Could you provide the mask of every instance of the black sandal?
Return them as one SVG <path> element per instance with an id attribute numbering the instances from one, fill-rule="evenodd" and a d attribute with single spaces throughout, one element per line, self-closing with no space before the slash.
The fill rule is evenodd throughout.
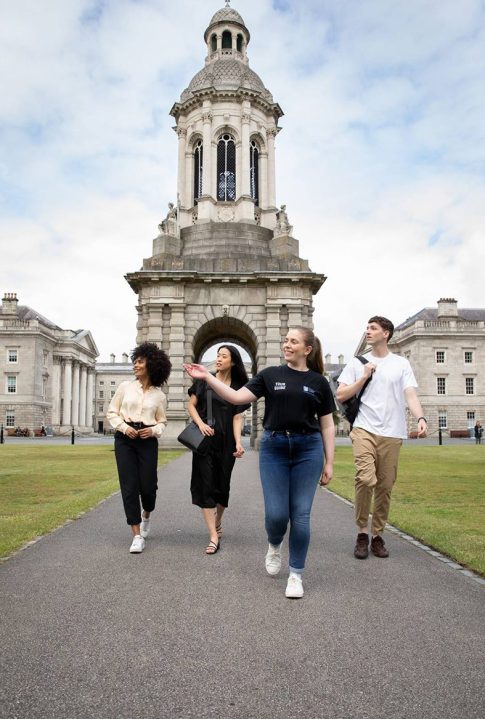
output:
<path id="1" fill-rule="evenodd" d="M 215 529 L 219 538 L 221 538 L 223 532 L 222 531 L 222 524 L 220 523 L 216 525 Z"/>
<path id="2" fill-rule="evenodd" d="M 215 543 L 214 541 L 210 540 L 205 553 L 208 555 L 214 555 L 219 550 L 220 546 L 220 542 Z"/>

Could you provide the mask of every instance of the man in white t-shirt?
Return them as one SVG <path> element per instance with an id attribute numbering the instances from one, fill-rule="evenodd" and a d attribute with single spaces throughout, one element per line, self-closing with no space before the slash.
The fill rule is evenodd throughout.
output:
<path id="1" fill-rule="evenodd" d="M 406 402 L 418 425 L 418 437 L 425 437 L 427 433 L 427 423 L 416 391 L 417 385 L 412 368 L 406 359 L 389 352 L 387 345 L 393 334 L 394 327 L 391 321 L 381 316 L 374 316 L 368 322 L 366 330 L 366 340 L 372 351 L 366 356 L 368 363 L 364 365 L 357 357 L 347 364 L 338 379 L 337 398 L 341 403 L 360 393 L 369 376 L 373 377 L 362 394 L 359 410 L 350 434 L 356 468 L 355 487 L 355 509 L 358 532 L 354 555 L 358 560 L 367 558 L 369 550 L 368 521 L 372 497 L 374 501 L 372 517 L 372 536 L 370 547 L 374 555 L 381 558 L 389 557 L 389 553 L 384 543 L 382 536 L 388 517 L 392 489 L 396 479 L 399 454 L 403 439 L 407 437 L 406 418 Z"/>

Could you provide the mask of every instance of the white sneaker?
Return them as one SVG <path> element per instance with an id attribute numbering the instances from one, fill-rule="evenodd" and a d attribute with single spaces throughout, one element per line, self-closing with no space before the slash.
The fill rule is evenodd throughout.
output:
<path id="1" fill-rule="evenodd" d="M 291 573 L 288 579 L 287 586 L 285 592 L 285 596 L 288 598 L 301 598 L 304 593 L 301 576 Z"/>
<path id="2" fill-rule="evenodd" d="M 281 567 L 281 557 L 280 546 L 274 547 L 273 545 L 269 544 L 267 553 L 265 559 L 265 565 L 267 573 L 273 576 L 279 574 Z"/>
<path id="3" fill-rule="evenodd" d="M 145 518 L 142 512 L 142 520 L 140 526 L 140 534 L 143 538 L 147 537 L 150 531 L 150 518 L 151 517 Z"/>
<path id="4" fill-rule="evenodd" d="M 140 535 L 135 535 L 133 539 L 132 543 L 130 547 L 130 553 L 140 553 L 144 550 L 145 546 L 145 542 L 144 538 Z"/>

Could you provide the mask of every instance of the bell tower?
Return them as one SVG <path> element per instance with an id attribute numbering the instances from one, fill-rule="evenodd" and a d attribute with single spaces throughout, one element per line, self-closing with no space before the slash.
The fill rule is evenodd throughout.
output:
<path id="1" fill-rule="evenodd" d="M 155 341 L 169 354 L 173 367 L 168 390 L 168 426 L 162 442 L 170 446 L 185 424 L 188 378 L 183 375 L 182 362 L 200 359 L 206 348 L 219 341 L 234 341 L 244 347 L 253 359 L 253 372 L 281 361 L 281 339 L 291 325 L 312 326 L 313 298 L 325 281 L 325 276 L 311 271 L 306 260 L 299 258 L 299 242 L 294 237 L 285 204 L 277 208 L 275 196 L 275 139 L 280 130 L 278 123 L 283 112 L 257 74 L 249 66 L 247 51 L 250 35 L 243 18 L 226 0 L 226 6 L 215 13 L 204 34 L 206 56 L 204 66 L 192 79 L 170 111 L 176 122 L 174 129 L 178 138 L 177 202 L 169 203 L 167 216 L 160 222 L 151 257 L 145 259 L 140 271 L 127 274 L 125 278 L 138 296 L 137 342 Z M 253 424 L 253 440 L 258 436 L 261 424 L 255 414 Z"/>

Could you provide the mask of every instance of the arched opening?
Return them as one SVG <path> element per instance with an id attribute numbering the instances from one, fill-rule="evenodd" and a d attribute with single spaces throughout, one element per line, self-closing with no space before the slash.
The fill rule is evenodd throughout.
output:
<path id="1" fill-rule="evenodd" d="M 196 205 L 200 196 L 202 195 L 203 173 L 203 147 L 202 140 L 198 140 L 194 146 L 193 160 L 194 170 L 194 182 L 193 187 L 194 205 Z"/>
<path id="2" fill-rule="evenodd" d="M 252 140 L 250 144 L 250 191 L 251 197 L 254 201 L 257 207 L 259 204 L 259 156 L 260 152 L 259 147 L 255 140 Z"/>
<path id="3" fill-rule="evenodd" d="M 232 35 L 230 31 L 227 30 L 222 33 L 222 49 L 232 49 Z"/>
<path id="4" fill-rule="evenodd" d="M 238 34 L 237 37 L 237 50 L 238 52 L 242 52 L 243 42 L 243 36 L 240 34 Z"/>
<path id="5" fill-rule="evenodd" d="M 212 34 L 211 39 L 211 51 L 214 52 L 217 50 L 217 38 L 216 34 Z"/>
<path id="6" fill-rule="evenodd" d="M 217 200 L 222 201 L 236 201 L 236 148 L 234 138 L 229 134 L 225 133 L 219 139 L 217 147 Z"/>
<path id="7" fill-rule="evenodd" d="M 251 328 L 240 320 L 227 316 L 223 316 L 209 321 L 200 327 L 193 339 L 193 355 L 194 361 L 207 363 L 210 369 L 215 371 L 215 361 L 217 348 L 222 344 L 229 344 L 234 345 L 239 349 L 249 377 L 253 376 L 257 371 L 258 342 L 256 336 Z M 251 407 L 246 413 L 244 422 L 246 435 L 251 437 L 250 442 L 254 447 L 258 425 L 258 408 L 257 403 L 253 403 Z"/>

